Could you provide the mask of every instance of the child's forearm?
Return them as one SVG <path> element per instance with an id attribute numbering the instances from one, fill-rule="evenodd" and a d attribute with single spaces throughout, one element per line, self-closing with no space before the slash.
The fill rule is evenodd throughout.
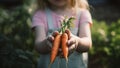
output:
<path id="1" fill-rule="evenodd" d="M 90 51 L 88 50 L 92 47 L 92 43 L 91 38 L 85 37 L 82 38 L 76 37 L 76 51 L 81 52 L 85 52 Z"/>
<path id="2" fill-rule="evenodd" d="M 49 45 L 51 44 L 47 41 L 49 40 L 44 39 L 46 40 L 40 41 L 42 42 L 37 42 L 35 43 L 35 47 L 36 51 L 40 53 L 41 54 L 46 54 L 50 53 L 51 49 L 48 45 Z"/>

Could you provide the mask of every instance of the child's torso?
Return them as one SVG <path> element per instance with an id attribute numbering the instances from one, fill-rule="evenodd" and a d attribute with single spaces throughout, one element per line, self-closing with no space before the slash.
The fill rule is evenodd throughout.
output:
<path id="1" fill-rule="evenodd" d="M 68 58 L 68 65 L 67 63 L 68 67 L 67 68 L 85 68 L 85 65 L 82 58 L 82 54 L 75 51 L 75 52 L 72 53 Z M 56 13 L 51 13 L 51 18 L 49 16 L 48 18 L 53 19 L 51 20 L 53 21 L 52 24 L 50 22 L 50 25 L 53 25 L 51 26 L 50 26 L 49 27 L 49 21 L 45 21 L 43 22 L 48 24 L 48 25 L 44 26 L 46 27 L 46 32 L 49 32 L 47 33 L 48 35 L 52 33 L 52 31 L 59 29 L 61 26 L 60 19 L 61 21 L 62 17 L 58 15 L 54 14 Z M 38 68 L 48 68 L 50 60 L 50 54 L 46 54 L 48 55 L 40 55 L 39 63 L 38 64 Z M 64 58 L 60 58 L 59 55 L 55 60 L 51 67 L 52 68 L 66 68 L 66 63 L 65 59 Z M 78 21 L 77 17 L 74 17 L 77 19 L 72 23 L 74 23 L 74 27 L 73 27 L 70 29 L 73 34 L 77 35 L 78 29 L 79 25 L 78 27 L 79 23 L 78 25 L 79 21 L 78 23 L 79 19 Z M 45 18 L 46 19 L 47 19 L 47 15 Z"/>

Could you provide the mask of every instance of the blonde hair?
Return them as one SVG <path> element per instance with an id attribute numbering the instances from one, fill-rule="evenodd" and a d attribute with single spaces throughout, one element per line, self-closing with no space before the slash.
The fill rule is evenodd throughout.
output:
<path id="1" fill-rule="evenodd" d="M 78 7 L 82 8 L 83 9 L 89 9 L 89 5 L 87 0 L 76 0 L 78 1 L 77 4 L 78 2 Z"/>
<path id="2" fill-rule="evenodd" d="M 71 3 L 71 7 L 78 7 L 84 9 L 89 9 L 89 5 L 87 1 L 88 0 L 71 0 L 70 5 Z M 46 8 L 48 3 L 47 4 L 47 0 L 37 0 L 37 9 L 45 9 Z"/>

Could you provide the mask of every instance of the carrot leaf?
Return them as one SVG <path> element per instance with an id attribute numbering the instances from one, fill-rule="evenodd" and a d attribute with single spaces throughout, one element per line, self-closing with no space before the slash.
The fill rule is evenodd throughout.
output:
<path id="1" fill-rule="evenodd" d="M 61 27 L 59 32 L 60 32 L 64 33 L 66 29 L 71 29 L 69 28 L 74 27 L 74 23 L 72 22 L 76 19 L 73 17 L 68 18 L 66 15 L 63 20 L 61 22 Z"/>

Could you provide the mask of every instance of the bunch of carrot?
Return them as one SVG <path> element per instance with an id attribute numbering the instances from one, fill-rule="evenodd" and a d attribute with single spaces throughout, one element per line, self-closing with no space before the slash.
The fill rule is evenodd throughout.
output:
<path id="1" fill-rule="evenodd" d="M 62 48 L 63 56 L 66 60 L 67 62 L 68 60 L 68 47 L 67 42 L 70 37 L 70 31 L 69 29 L 66 33 L 65 30 L 70 28 L 73 24 L 73 20 L 76 18 L 72 17 L 69 17 L 71 18 L 64 17 L 66 18 L 62 21 L 61 26 L 61 28 L 59 32 L 55 37 L 53 44 L 53 46 L 51 52 L 50 59 L 50 63 L 51 65 L 54 61 L 58 53 L 60 46 Z"/>

